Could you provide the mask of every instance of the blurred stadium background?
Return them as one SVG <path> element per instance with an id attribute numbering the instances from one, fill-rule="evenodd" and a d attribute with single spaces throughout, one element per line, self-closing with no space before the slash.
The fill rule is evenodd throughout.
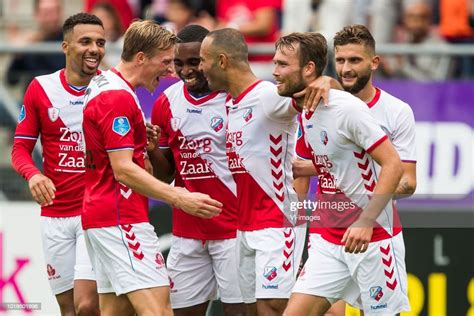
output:
<path id="1" fill-rule="evenodd" d="M 377 42 L 377 52 L 389 63 L 395 62 L 395 69 L 403 67 L 397 61 L 404 60 L 410 63 L 405 73 L 395 73 L 389 66 L 377 74 L 375 81 L 378 86 L 410 104 L 417 120 L 418 188 L 414 196 L 399 203 L 406 242 L 406 258 L 409 275 L 409 294 L 412 310 L 408 315 L 445 316 L 474 316 L 474 166 L 474 33 L 456 40 L 449 36 L 444 41 L 424 45 L 390 39 Z M 22 100 L 22 94 L 31 75 L 9 70 L 12 61 L 22 53 L 50 60 L 62 55 L 58 42 L 21 41 L 21 35 L 38 29 L 33 0 L 0 0 L 0 315 L 59 315 L 58 309 L 48 287 L 41 247 L 39 226 L 39 207 L 32 202 L 26 182 L 10 168 L 10 154 L 15 126 Z M 320 11 L 347 7 L 348 3 L 357 4 L 356 9 L 366 8 L 366 14 L 376 14 L 375 7 L 380 3 L 369 0 L 322 0 L 318 1 L 290 0 L 277 10 L 285 30 L 293 31 L 318 30 L 313 20 L 319 20 L 319 28 L 329 17 Z M 171 213 L 168 206 L 153 200 L 150 210 L 150 218 L 155 227 L 165 254 L 170 244 Z M 410 74 L 410 69 L 416 69 L 412 61 L 418 59 L 434 59 L 447 65 L 431 77 Z M 139 90 L 145 114 L 149 117 L 151 104 L 158 93 L 174 82 L 175 77 L 163 81 L 153 95 Z M 402 33 L 404 28 L 403 15 L 412 0 L 400 4 L 401 0 L 390 0 L 398 5 L 393 30 L 394 34 Z M 62 16 L 67 16 L 83 10 L 88 1 L 64 1 Z M 251 55 L 272 55 L 274 45 L 266 43 L 250 44 Z M 168 11 L 150 11 L 156 1 L 127 1 L 144 12 L 145 17 Z M 252 64 L 262 78 L 271 80 L 271 62 Z M 435 31 L 440 30 L 440 11 L 432 10 L 431 28 Z M 186 8 L 206 1 L 184 1 L 169 0 L 169 5 L 180 3 Z M 31 303 L 31 310 L 21 311 L 10 303 Z M 119 45 L 108 45 L 107 54 L 116 56 L 120 51 Z M 164 20 L 173 27 L 177 27 L 177 22 L 168 14 L 164 14 Z M 41 145 L 36 147 L 34 157 L 40 165 Z M 444 0 L 431 0 L 431 8 L 439 8 Z M 218 316 L 221 312 L 217 302 L 210 313 Z M 384 10 L 384 18 L 388 21 L 392 13 Z M 309 12 L 298 5 L 309 4 Z M 346 315 L 358 315 L 356 311 L 349 310 Z M 330 64 L 326 73 L 335 74 Z M 343 15 L 345 10 L 341 9 L 336 14 Z M 49 11 L 52 19 L 54 11 Z"/>

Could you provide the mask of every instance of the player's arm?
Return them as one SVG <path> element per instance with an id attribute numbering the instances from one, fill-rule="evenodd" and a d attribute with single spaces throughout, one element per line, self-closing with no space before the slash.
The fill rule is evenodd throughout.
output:
<path id="1" fill-rule="evenodd" d="M 402 176 L 403 170 L 401 162 L 397 152 L 386 136 L 384 140 L 368 154 L 381 166 L 379 178 L 373 194 L 367 206 L 362 212 L 356 222 L 347 229 L 343 237 L 342 241 L 345 245 L 345 251 L 351 253 L 365 252 L 367 249 L 372 236 L 374 223 L 380 214 L 392 197 Z"/>
<path id="2" fill-rule="evenodd" d="M 316 176 L 317 174 L 315 167 L 311 160 L 307 160 L 295 159 L 292 164 L 293 176 L 295 180 L 296 180 L 301 177 L 307 177 Z"/>
<path id="3" fill-rule="evenodd" d="M 331 88 L 334 89 L 343 90 L 341 84 L 335 79 L 331 77 L 327 76 L 320 76 L 313 81 L 303 90 L 292 95 L 295 98 L 300 98 L 304 96 L 303 109 L 306 111 L 314 112 L 320 101 L 322 100 L 325 106 L 328 106 L 329 102 L 329 92 Z"/>
<path id="4" fill-rule="evenodd" d="M 108 153 L 115 179 L 138 193 L 157 199 L 161 200 L 192 215 L 204 218 L 211 218 L 219 214 L 222 208 L 222 203 L 212 199 L 207 195 L 199 193 L 192 193 L 182 188 L 176 188 L 156 179 L 139 166 L 133 162 L 133 150 L 120 150 Z"/>
<path id="5" fill-rule="evenodd" d="M 28 185 L 33 198 L 38 203 L 42 206 L 51 205 L 55 196 L 56 189 L 52 180 L 42 174 L 35 164 L 32 157 L 32 153 L 38 137 L 40 129 L 39 117 L 35 108 L 35 101 L 36 97 L 34 91 L 39 88 L 39 84 L 34 80 L 28 88 L 25 94 L 24 103 L 22 107 L 14 138 L 11 156 L 12 166 L 15 171 L 28 181 Z"/>
<path id="6" fill-rule="evenodd" d="M 396 199 L 406 198 L 414 194 L 416 190 L 417 183 L 416 176 L 416 162 L 402 162 L 403 174 L 399 184 L 398 185 L 393 198 Z"/>
<path id="7" fill-rule="evenodd" d="M 149 153 L 150 160 L 153 166 L 154 173 L 153 173 L 156 178 L 162 181 L 167 183 L 171 183 L 174 179 L 175 175 L 175 164 L 172 152 L 170 148 L 162 148 L 156 147 L 153 151 Z"/>

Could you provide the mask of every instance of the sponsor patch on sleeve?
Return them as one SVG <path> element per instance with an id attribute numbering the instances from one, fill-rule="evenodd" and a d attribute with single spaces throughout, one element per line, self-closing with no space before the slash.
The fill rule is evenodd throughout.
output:
<path id="1" fill-rule="evenodd" d="M 118 117 L 114 118 L 112 126 L 112 130 L 116 133 L 122 136 L 125 136 L 130 130 L 131 129 L 130 124 L 127 117 L 123 116 Z"/>
<path id="2" fill-rule="evenodd" d="M 18 123 L 21 123 L 26 117 L 26 110 L 24 105 L 22 105 L 18 119 Z"/>

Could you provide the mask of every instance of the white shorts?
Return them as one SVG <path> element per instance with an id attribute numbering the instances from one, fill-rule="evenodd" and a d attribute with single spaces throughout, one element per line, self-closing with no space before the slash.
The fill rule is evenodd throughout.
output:
<path id="1" fill-rule="evenodd" d="M 91 257 L 92 263 L 96 272 L 98 293 L 115 293 L 119 295 L 131 292 L 136 290 L 164 286 L 169 286 L 169 280 L 165 265 L 164 259 L 159 249 L 159 241 L 152 225 L 147 222 L 142 223 L 87 229 L 84 233 L 87 248 Z"/>
<path id="2" fill-rule="evenodd" d="M 46 269 L 50 286 L 53 294 L 57 295 L 74 288 L 74 280 L 95 280 L 95 274 L 85 245 L 83 232 L 80 216 L 70 217 L 49 217 L 41 216 L 41 230 L 43 249 L 46 265 Z"/>
<path id="3" fill-rule="evenodd" d="M 300 274 L 293 291 L 295 293 L 303 293 L 327 298 L 332 305 L 337 300 L 342 299 L 348 303 L 359 308 L 363 308 L 365 315 L 380 315 L 384 314 L 391 315 L 403 312 L 408 312 L 410 308 L 407 293 L 407 277 L 405 263 L 405 250 L 402 232 L 393 238 L 371 243 L 365 253 L 359 254 L 352 254 L 344 252 L 344 246 L 334 244 L 327 241 L 317 234 L 310 234 L 311 246 L 309 250 L 309 258 Z"/>
<path id="4" fill-rule="evenodd" d="M 243 299 L 238 284 L 236 252 L 235 253 L 236 238 L 222 240 L 206 241 L 184 238 L 173 236 L 172 244 L 167 261 L 167 265 L 171 282 L 171 304 L 174 309 L 194 306 L 217 298 L 217 293 L 219 293 L 220 300 L 224 303 L 242 303 Z"/>
<path id="5" fill-rule="evenodd" d="M 295 282 L 304 247 L 305 240 L 306 226 L 300 226 L 295 228 L 270 228 L 253 231 L 238 231 L 237 236 L 238 240 L 237 247 L 239 271 L 239 283 L 245 303 L 253 303 L 258 299 L 288 299 Z"/>

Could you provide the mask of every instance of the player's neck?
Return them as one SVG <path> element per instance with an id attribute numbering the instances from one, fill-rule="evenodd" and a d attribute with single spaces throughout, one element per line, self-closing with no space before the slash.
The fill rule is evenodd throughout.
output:
<path id="1" fill-rule="evenodd" d="M 71 68 L 66 67 L 65 72 L 65 78 L 67 83 L 74 86 L 87 86 L 90 82 L 94 75 L 86 76 L 82 76 L 70 69 Z"/>
<path id="2" fill-rule="evenodd" d="M 249 72 L 239 73 L 240 74 L 234 76 L 230 76 L 231 80 L 228 85 L 228 91 L 234 99 L 236 98 L 241 94 L 250 86 L 259 80 L 251 71 L 247 71 Z"/>
<path id="3" fill-rule="evenodd" d="M 357 93 L 354 95 L 366 103 L 369 103 L 374 97 L 376 93 L 376 90 L 372 83 L 372 82 L 369 81 L 365 87 Z"/>

